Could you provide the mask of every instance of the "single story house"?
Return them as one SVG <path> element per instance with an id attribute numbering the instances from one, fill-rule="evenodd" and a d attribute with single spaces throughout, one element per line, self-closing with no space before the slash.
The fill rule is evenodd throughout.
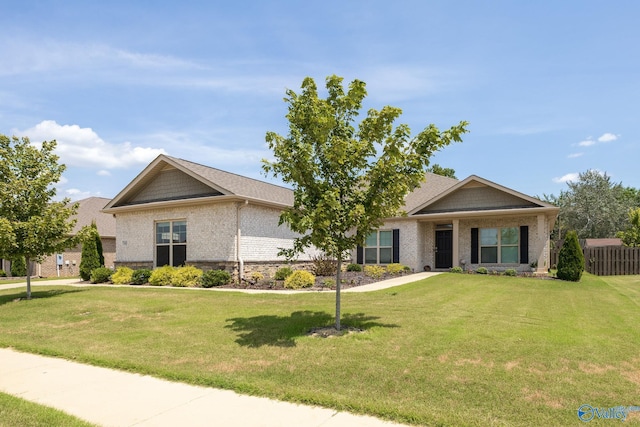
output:
<path id="1" fill-rule="evenodd" d="M 293 204 L 293 193 L 290 189 L 161 154 L 153 161 L 102 210 L 114 216 L 116 223 L 116 265 L 150 268 L 165 265 L 195 265 L 201 268 L 224 268 L 240 276 L 256 269 L 271 271 L 286 264 L 285 258 L 278 256 L 279 248 L 290 248 L 296 235 L 285 225 L 278 225 L 281 211 Z M 549 256 L 549 236 L 559 208 L 476 176 L 471 176 L 461 181 L 427 173 L 424 184 L 407 196 L 404 209 L 408 215 L 387 219 L 381 228 L 370 235 L 364 248 L 354 249 L 351 261 L 363 264 L 384 264 L 399 262 L 416 271 L 429 270 L 446 270 L 455 266 L 473 269 L 482 266 L 497 270 L 512 268 L 529 272 L 533 266 L 538 272 L 547 272 Z M 318 251 L 311 250 L 299 258 L 300 262 L 308 262 Z"/>
<path id="2" fill-rule="evenodd" d="M 114 217 L 101 211 L 111 199 L 99 197 L 90 197 L 73 203 L 78 203 L 78 209 L 74 218 L 77 220 L 72 233 L 77 234 L 84 226 L 88 226 L 95 222 L 102 242 L 103 252 L 106 267 L 113 267 L 115 260 L 116 238 L 116 222 Z M 67 250 L 63 253 L 55 254 L 45 258 L 42 263 L 35 265 L 34 274 L 42 277 L 67 277 L 79 275 L 79 267 L 81 260 L 81 255 L 82 245 L 80 244 L 75 247 Z"/>
<path id="3" fill-rule="evenodd" d="M 101 211 L 111 199 L 96 197 L 91 197 L 77 201 L 78 209 L 74 217 L 77 221 L 72 231 L 73 236 L 77 234 L 81 228 L 95 222 L 102 241 L 105 266 L 114 267 L 115 257 L 116 237 L 115 232 L 116 228 L 115 219 L 112 215 L 106 214 Z M 73 277 L 79 275 L 79 265 L 81 261 L 81 253 L 82 245 L 81 244 L 69 249 L 62 253 L 53 254 L 44 258 L 40 263 L 32 262 L 32 271 L 35 276 L 44 277 Z M 9 274 L 11 266 L 11 261 L 0 259 L 0 268 Z"/>

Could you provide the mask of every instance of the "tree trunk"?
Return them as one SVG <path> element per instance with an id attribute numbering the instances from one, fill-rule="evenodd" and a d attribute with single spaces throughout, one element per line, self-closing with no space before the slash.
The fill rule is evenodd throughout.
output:
<path id="1" fill-rule="evenodd" d="M 27 300 L 31 300 L 31 272 L 32 274 L 31 267 L 30 257 L 25 257 L 27 275 L 26 279 L 27 285 Z"/>
<path id="2" fill-rule="evenodd" d="M 340 331 L 341 327 L 340 321 L 341 313 L 341 303 L 340 299 L 341 283 L 341 274 L 342 260 L 340 255 L 337 261 L 336 284 L 336 305 L 335 326 L 337 331 Z"/>

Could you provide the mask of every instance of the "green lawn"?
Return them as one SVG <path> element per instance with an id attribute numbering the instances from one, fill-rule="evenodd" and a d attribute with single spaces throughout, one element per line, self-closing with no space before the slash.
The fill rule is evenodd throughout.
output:
<path id="1" fill-rule="evenodd" d="M 2 393 L 0 393 L 0 427 L 49 427 L 54 426 L 77 427 L 90 427 L 95 425 L 82 421 L 75 417 L 66 414 L 58 410 L 26 401 L 22 399 Z"/>
<path id="2" fill-rule="evenodd" d="M 601 407 L 640 405 L 640 276 L 598 278 L 587 274 L 579 284 L 550 280 L 455 274 L 444 274 L 418 283 L 371 293 L 342 295 L 343 324 L 364 329 L 363 333 L 330 338 L 307 337 L 310 328 L 333 324 L 334 293 L 306 293 L 294 295 L 252 295 L 204 290 L 176 289 L 36 287 L 31 301 L 15 301 L 25 293 L 21 290 L 0 290 L 0 346 L 138 372 L 203 385 L 228 388 L 243 392 L 370 414 L 402 422 L 431 425 L 581 425 L 576 412 L 581 403 Z M 594 420 L 589 425 L 605 425 L 613 420 Z"/>

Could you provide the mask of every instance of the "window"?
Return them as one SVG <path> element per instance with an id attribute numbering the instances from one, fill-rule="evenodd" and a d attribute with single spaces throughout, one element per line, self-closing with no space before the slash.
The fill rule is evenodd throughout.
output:
<path id="1" fill-rule="evenodd" d="M 519 238 L 520 232 L 518 227 L 509 227 L 507 228 L 488 228 L 479 230 L 480 256 L 480 263 L 492 263 L 515 264 L 519 262 Z"/>
<path id="2" fill-rule="evenodd" d="M 166 222 L 156 222 L 156 266 L 160 267 L 166 265 L 178 266 L 183 265 L 186 261 L 187 226 L 186 221 L 166 221 Z"/>
<path id="3" fill-rule="evenodd" d="M 390 229 L 389 230 L 381 231 L 372 232 L 366 239 L 364 250 L 364 264 L 388 264 L 393 262 L 393 233 Z"/>

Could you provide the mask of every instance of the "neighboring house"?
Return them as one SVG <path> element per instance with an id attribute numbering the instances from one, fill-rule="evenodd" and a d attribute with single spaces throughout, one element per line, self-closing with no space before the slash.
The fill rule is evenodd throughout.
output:
<path id="1" fill-rule="evenodd" d="M 96 197 L 91 197 L 77 201 L 78 205 L 78 210 L 75 218 L 77 221 L 73 230 L 74 235 L 78 233 L 82 227 L 90 225 L 95 222 L 101 238 L 106 267 L 113 267 L 115 260 L 116 234 L 116 222 L 114 217 L 101 211 L 111 199 Z M 55 254 L 46 258 L 42 263 L 37 265 L 34 274 L 43 277 L 57 277 L 78 276 L 81 257 L 81 252 L 82 244 L 70 249 L 60 254 Z"/>
<path id="2" fill-rule="evenodd" d="M 280 248 L 290 248 L 296 235 L 285 225 L 279 225 L 280 212 L 293 204 L 293 192 L 286 188 L 161 154 L 152 162 L 104 208 L 103 212 L 116 217 L 116 266 L 125 265 L 137 268 L 189 264 L 204 268 L 224 268 L 241 277 L 249 271 L 258 270 L 271 271 L 287 263 L 278 253 Z M 364 264 L 383 264 L 399 262 L 419 272 L 424 269 L 446 270 L 456 265 L 474 269 L 481 266 L 497 270 L 512 268 L 522 271 L 530 271 L 533 264 L 538 272 L 547 272 L 549 255 L 549 235 L 558 213 L 558 208 L 473 175 L 462 181 L 426 173 L 426 182 L 406 197 L 405 210 L 408 215 L 386 220 L 384 226 L 368 237 L 366 247 L 353 250 L 353 262 Z M 300 257 L 299 262 L 308 262 L 317 252 L 312 250 Z"/>

